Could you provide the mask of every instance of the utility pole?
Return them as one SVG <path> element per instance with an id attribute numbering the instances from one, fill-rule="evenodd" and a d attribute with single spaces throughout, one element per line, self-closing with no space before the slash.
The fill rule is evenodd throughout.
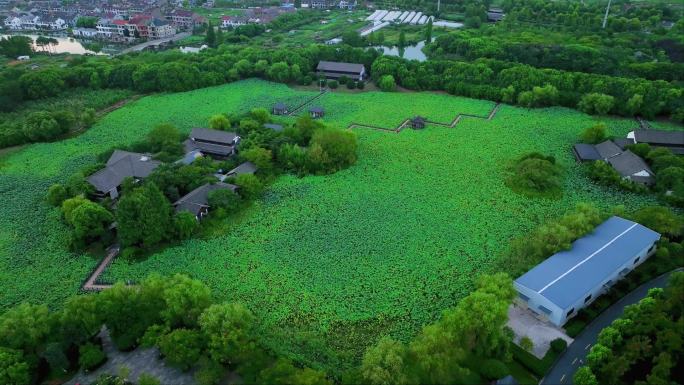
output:
<path id="1" fill-rule="evenodd" d="M 609 0 L 606 10 L 603 20 L 602 27 L 604 29 L 606 28 L 608 13 L 609 15 L 609 11 L 611 4 L 611 0 Z"/>
<path id="2" fill-rule="evenodd" d="M 437 3 L 437 12 L 441 11 L 440 10 L 441 0 L 438 0 Z"/>

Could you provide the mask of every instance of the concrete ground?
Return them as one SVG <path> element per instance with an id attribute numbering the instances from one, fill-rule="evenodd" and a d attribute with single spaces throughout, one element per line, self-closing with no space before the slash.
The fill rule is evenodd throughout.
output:
<path id="1" fill-rule="evenodd" d="M 65 383 L 68 385 L 84 385 L 92 383 L 102 374 L 118 375 L 121 366 L 127 367 L 130 371 L 128 376 L 128 380 L 137 383 L 138 379 L 141 374 L 146 373 L 155 377 L 164 385 L 195 385 L 196 383 L 191 372 L 181 372 L 180 370 L 166 366 L 164 361 L 159 358 L 159 351 L 155 348 L 144 349 L 140 348 L 130 352 L 120 352 L 115 348 L 107 330 L 103 327 L 99 335 L 103 342 L 103 350 L 107 355 L 108 359 L 104 364 L 97 369 L 88 373 L 81 371 L 69 381 Z"/>
<path id="2" fill-rule="evenodd" d="M 519 307 L 515 305 L 510 305 L 508 312 L 509 319 L 506 325 L 511 328 L 515 334 L 514 342 L 518 343 L 525 336 L 529 337 L 533 343 L 533 347 L 532 354 L 541 359 L 550 348 L 550 342 L 558 338 L 565 339 L 569 346 L 574 340 L 566 335 L 564 331 L 551 323 L 540 320 L 534 316 L 530 310 Z"/>

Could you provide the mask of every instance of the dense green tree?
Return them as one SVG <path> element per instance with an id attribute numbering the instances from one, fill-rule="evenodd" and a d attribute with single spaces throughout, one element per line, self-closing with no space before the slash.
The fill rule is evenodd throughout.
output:
<path id="1" fill-rule="evenodd" d="M 220 189 L 212 191 L 208 194 L 208 200 L 209 206 L 213 209 L 222 209 L 227 212 L 229 212 L 237 209 L 240 203 L 240 196 L 236 193 L 229 189 Z"/>
<path id="2" fill-rule="evenodd" d="M 199 227 L 199 223 L 196 217 L 191 213 L 186 211 L 182 211 L 174 215 L 174 226 L 176 230 L 176 233 L 179 239 L 188 239 L 196 232 Z"/>
<path id="3" fill-rule="evenodd" d="M 331 381 L 327 379 L 325 373 L 308 368 L 301 369 L 294 366 L 289 360 L 283 359 L 278 359 L 273 365 L 261 371 L 259 375 L 259 383 L 278 385 L 300 384 L 313 385 L 332 385 Z"/>
<path id="4" fill-rule="evenodd" d="M 250 111 L 250 117 L 257 121 L 258 123 L 262 125 L 269 122 L 271 120 L 271 116 L 269 112 L 269 111 L 264 108 L 255 108 Z"/>
<path id="5" fill-rule="evenodd" d="M 596 144 L 604 141 L 607 137 L 607 129 L 606 125 L 602 123 L 598 123 L 585 129 L 581 135 L 581 139 L 583 143 Z"/>
<path id="6" fill-rule="evenodd" d="M 0 346 L 21 351 L 27 356 L 35 355 L 43 347 L 51 333 L 52 327 L 52 318 L 46 305 L 32 305 L 24 303 L 9 310 L 0 316 Z"/>
<path id="7" fill-rule="evenodd" d="M 432 18 L 429 18 L 426 26 L 425 33 L 425 40 L 427 44 L 431 43 L 432 42 L 432 38 L 433 24 Z"/>
<path id="8" fill-rule="evenodd" d="M 253 338 L 254 318 L 251 312 L 246 308 L 239 304 L 223 304 L 219 305 L 212 305 L 203 312 L 199 319 L 199 324 L 202 331 L 207 337 L 208 343 L 208 352 L 214 361 L 232 365 L 248 359 L 250 351 L 255 348 Z"/>
<path id="9" fill-rule="evenodd" d="M 590 368 L 586 367 L 581 367 L 576 372 L 573 377 L 573 383 L 577 385 L 598 385 L 598 381 L 592 372 Z"/>
<path id="10" fill-rule="evenodd" d="M 396 88 L 396 83 L 394 77 L 391 75 L 384 75 L 379 79 L 378 84 L 379 88 L 383 91 L 394 91 Z"/>
<path id="11" fill-rule="evenodd" d="M 192 327 L 196 326 L 199 315 L 211 304 L 211 292 L 209 288 L 200 281 L 191 279 L 184 275 L 177 274 L 167 280 L 167 286 L 163 292 L 163 297 L 165 301 L 165 308 L 161 313 L 162 317 L 170 327 Z"/>
<path id="12" fill-rule="evenodd" d="M 240 187 L 239 192 L 240 195 L 249 200 L 256 199 L 260 197 L 264 190 L 264 186 L 257 176 L 250 174 L 239 174 L 235 179 L 235 184 Z"/>
<path id="13" fill-rule="evenodd" d="M 27 99 L 38 99 L 56 95 L 63 90 L 65 84 L 64 83 L 61 73 L 54 69 L 47 69 L 45 70 L 28 72 L 22 75 L 19 79 L 21 85 Z"/>
<path id="14" fill-rule="evenodd" d="M 23 133 L 30 141 L 46 141 L 54 139 L 65 132 L 59 124 L 49 112 L 34 112 L 29 114 L 23 125 Z"/>
<path id="15" fill-rule="evenodd" d="M 207 27 L 207 29 L 205 39 L 205 43 L 210 47 L 216 47 L 216 37 L 214 27 L 211 22 L 210 20 Z"/>
<path id="16" fill-rule="evenodd" d="M 23 354 L 19 351 L 0 347 L 0 382 L 4 384 L 23 385 L 27 385 L 31 383 L 31 377 L 29 365 L 23 360 Z"/>
<path id="17" fill-rule="evenodd" d="M 407 351 L 405 346 L 400 342 L 388 337 L 384 337 L 375 345 L 368 349 L 364 355 L 361 370 L 364 381 L 371 385 L 402 385 L 410 383 L 407 373 Z"/>
<path id="18" fill-rule="evenodd" d="M 277 62 L 272 64 L 268 71 L 269 78 L 277 82 L 286 83 L 291 80 L 290 73 L 290 68 L 286 62 Z"/>
<path id="19" fill-rule="evenodd" d="M 4 37 L 0 37 L 0 54 L 8 57 L 15 58 L 19 56 L 29 55 L 33 52 L 32 49 L 32 39 L 27 36 L 6 36 Z"/>
<path id="20" fill-rule="evenodd" d="M 229 130 L 231 128 L 231 124 L 230 120 L 224 115 L 222 114 L 218 114 L 212 116 L 209 121 L 209 127 L 212 129 L 220 130 L 225 131 Z"/>
<path id="21" fill-rule="evenodd" d="M 123 246 L 134 246 L 151 247 L 167 239 L 172 223 L 172 209 L 170 203 L 154 183 L 148 182 L 143 186 L 125 194 L 120 198 L 116 213 L 118 234 L 119 240 Z"/>
<path id="22" fill-rule="evenodd" d="M 546 195 L 556 195 L 560 193 L 562 181 L 562 169 L 555 162 L 555 160 L 547 158 L 540 154 L 532 153 L 523 156 L 517 160 L 508 170 L 509 174 L 506 181 L 509 186 L 515 191 L 529 196 Z"/>
<path id="23" fill-rule="evenodd" d="M 198 331 L 185 329 L 176 329 L 166 335 L 162 336 L 159 342 L 159 348 L 166 361 L 170 366 L 186 371 L 192 367 L 199 360 L 204 343 L 202 336 Z"/>
<path id="24" fill-rule="evenodd" d="M 178 129 L 173 125 L 169 123 L 163 123 L 155 126 L 147 135 L 147 141 L 151 146 L 151 151 L 156 152 L 174 150 L 174 146 L 180 142 L 181 135 Z"/>
<path id="25" fill-rule="evenodd" d="M 46 199 L 49 204 L 56 207 L 61 205 L 69 196 L 67 189 L 63 185 L 59 184 L 54 184 L 49 187 Z"/>
<path id="26" fill-rule="evenodd" d="M 311 141 L 311 148 L 309 154 L 309 170 L 313 172 L 331 173 L 349 166 L 355 163 L 357 158 L 357 138 L 355 134 L 348 130 L 324 129 L 320 129 L 314 132 Z M 314 158 L 313 154 L 317 154 L 318 150 L 318 155 Z"/>
<path id="27" fill-rule="evenodd" d="M 103 207 L 93 202 L 87 200 L 81 204 L 70 212 L 68 223 L 73 227 L 74 242 L 76 247 L 82 247 L 86 245 L 90 242 L 103 236 L 107 231 L 114 218 L 112 214 Z"/>
<path id="28" fill-rule="evenodd" d="M 272 152 L 264 148 L 258 147 L 255 146 L 241 152 L 240 154 L 241 158 L 251 162 L 258 168 L 258 170 L 264 173 L 267 173 L 271 171 L 273 167 L 272 156 Z"/>
<path id="29" fill-rule="evenodd" d="M 615 98 L 609 95 L 598 93 L 590 93 L 583 96 L 577 105 L 578 109 L 584 112 L 591 114 L 595 114 L 604 115 L 608 113 L 613 107 Z"/>
<path id="30" fill-rule="evenodd" d="M 683 234 L 684 228 L 684 219 L 668 208 L 663 206 L 648 206 L 638 210 L 631 216 L 634 221 L 662 234 L 676 238 Z"/>

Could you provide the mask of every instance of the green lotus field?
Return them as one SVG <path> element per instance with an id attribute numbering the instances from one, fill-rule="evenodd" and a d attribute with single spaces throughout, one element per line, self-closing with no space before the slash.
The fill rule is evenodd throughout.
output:
<path id="1" fill-rule="evenodd" d="M 564 108 L 530 110 L 503 105 L 492 120 L 464 118 L 453 128 L 430 126 L 420 131 L 407 130 L 397 133 L 355 128 L 359 138 L 358 164 L 331 176 L 279 177 L 265 196 L 230 225 L 225 233 L 209 239 L 194 239 L 133 264 L 118 259 L 105 273 L 104 280 L 137 280 L 153 272 L 167 274 L 182 272 L 205 281 L 221 299 L 244 302 L 259 317 L 264 341 L 278 351 L 336 374 L 358 363 L 364 349 L 386 333 L 405 340 L 468 293 L 476 275 L 496 270 L 496 262 L 511 240 L 549 219 L 559 216 L 579 202 L 591 202 L 606 208 L 623 203 L 629 210 L 649 203 L 647 198 L 597 187 L 582 175 L 569 150 L 582 130 L 600 119 Z M 47 303 L 58 308 L 64 298 L 76 292 L 97 261 L 91 256 L 70 254 L 66 249 L 67 229 L 60 223 L 59 212 L 44 203 L 44 193 L 51 183 L 61 182 L 80 167 L 94 162 L 98 152 L 141 139 L 157 123 L 170 122 L 186 132 L 195 126 L 204 126 L 211 115 L 223 112 L 237 113 L 283 101 L 293 106 L 316 94 L 264 81 L 251 80 L 184 93 L 148 96 L 109 114 L 83 135 L 60 142 L 31 145 L 0 158 L 0 309 L 24 301 Z M 494 103 L 431 93 L 328 93 L 315 102 L 326 108 L 326 123 L 344 128 L 352 122 L 392 128 L 413 115 L 426 116 L 430 121 L 449 122 L 459 113 L 487 116 Z M 526 198 L 515 194 L 503 184 L 507 162 L 531 150 L 554 155 L 567 173 L 562 198 L 555 200 Z M 637 126 L 633 120 L 604 118 L 612 134 L 623 135 Z"/>

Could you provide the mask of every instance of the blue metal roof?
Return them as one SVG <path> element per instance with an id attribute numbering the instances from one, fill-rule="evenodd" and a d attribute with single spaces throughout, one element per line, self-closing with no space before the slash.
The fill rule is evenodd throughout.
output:
<path id="1" fill-rule="evenodd" d="M 558 252 L 517 279 L 516 284 L 526 287 L 540 294 L 559 307 L 565 309 L 594 289 L 615 272 L 628 261 L 632 260 L 638 253 L 659 239 L 660 234 L 634 222 L 619 217 L 613 216 L 599 226 L 590 234 L 574 242 L 570 250 Z"/>

